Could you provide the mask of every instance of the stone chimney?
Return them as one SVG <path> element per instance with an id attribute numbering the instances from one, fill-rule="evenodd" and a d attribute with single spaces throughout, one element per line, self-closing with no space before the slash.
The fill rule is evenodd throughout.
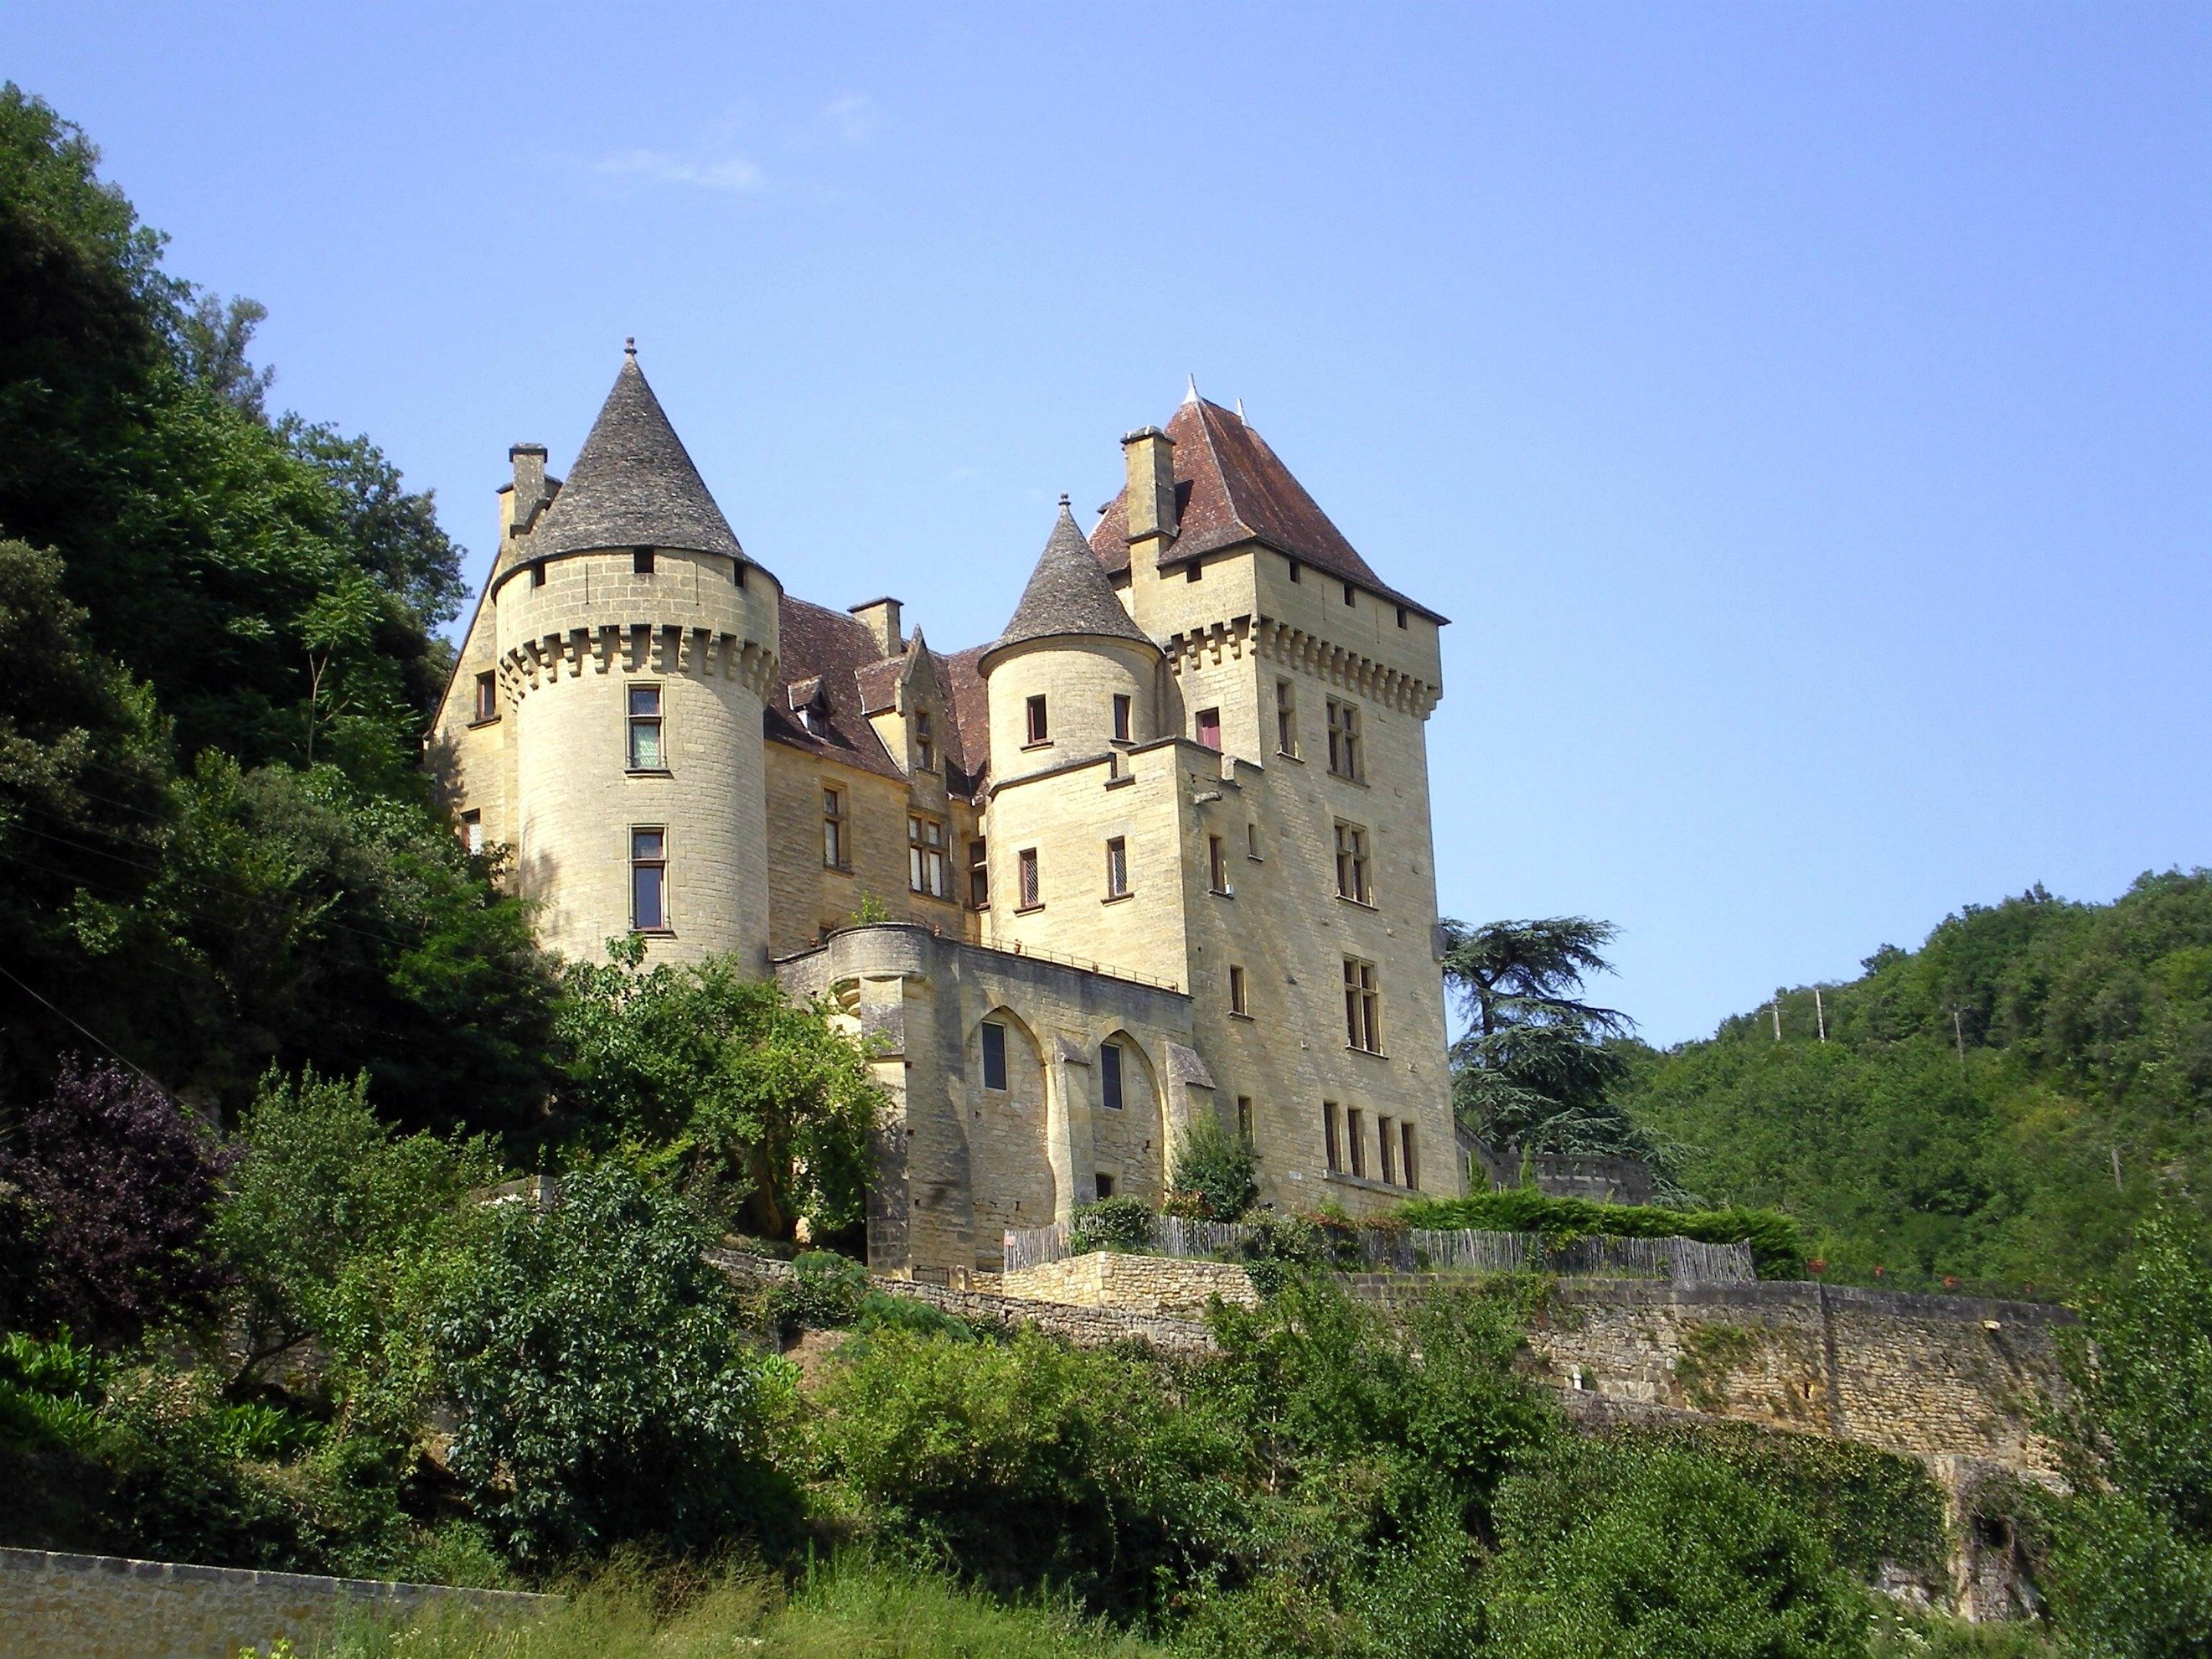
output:
<path id="1" fill-rule="evenodd" d="M 542 444 L 521 443 L 510 447 L 510 459 L 513 467 L 513 481 L 506 504 L 504 528 L 510 536 L 526 535 L 534 526 L 536 518 L 552 498 L 546 471 L 547 448 Z"/>
<path id="2" fill-rule="evenodd" d="M 902 629 L 902 604 L 897 599 L 883 597 L 850 607 L 850 611 L 867 627 L 874 641 L 880 658 L 902 655 L 907 647 Z"/>
<path id="3" fill-rule="evenodd" d="M 1156 537 L 1163 545 L 1175 538 L 1178 529 L 1172 459 L 1173 440 L 1158 428 L 1149 427 L 1127 434 L 1123 439 L 1127 477 L 1126 507 L 1127 532 L 1132 544 Z M 1152 549 L 1155 559 L 1160 548 Z"/>

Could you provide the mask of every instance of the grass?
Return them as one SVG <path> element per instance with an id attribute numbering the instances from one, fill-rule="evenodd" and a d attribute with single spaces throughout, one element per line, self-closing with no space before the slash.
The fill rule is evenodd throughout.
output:
<path id="1" fill-rule="evenodd" d="M 359 1626 L 343 1632 L 316 1649 L 318 1659 L 695 1659 L 741 1653 L 763 1659 L 1146 1659 L 1162 1651 L 1100 1626 L 1066 1607 L 1042 1602 L 1011 1606 L 945 1582 L 854 1559 L 812 1572 L 790 1593 L 767 1575 L 737 1571 L 703 1588 L 677 1586 L 653 1575 L 611 1571 L 579 1590 L 566 1605 L 544 1617 L 497 1620 L 457 1606 L 437 1609 L 414 1623 L 398 1626 Z"/>

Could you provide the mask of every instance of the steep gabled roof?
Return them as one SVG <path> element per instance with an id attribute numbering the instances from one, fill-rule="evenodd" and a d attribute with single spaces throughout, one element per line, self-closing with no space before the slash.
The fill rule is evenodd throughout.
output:
<path id="1" fill-rule="evenodd" d="M 781 599 L 779 632 L 785 695 L 765 710 L 764 734 L 771 740 L 896 780 L 906 775 L 877 733 L 867 715 L 890 708 L 898 679 L 915 668 L 912 653 L 918 649 L 927 657 L 949 706 L 937 740 L 945 757 L 972 792 L 988 760 L 988 736 L 981 682 L 974 674 L 973 661 L 982 647 L 950 658 L 929 650 L 917 629 L 904 653 L 883 658 L 874 633 L 857 618 L 787 595 Z M 802 723 L 797 710 L 810 704 L 816 712 L 816 730 Z"/>
<path id="2" fill-rule="evenodd" d="M 1445 620 L 1426 607 L 1384 585 L 1262 438 L 1238 414 L 1194 395 L 1187 398 L 1164 428 L 1172 441 L 1179 533 L 1160 560 L 1168 568 L 1240 543 L 1257 541 L 1322 572 L 1351 582 L 1439 622 Z M 1110 502 L 1089 538 L 1097 561 L 1110 575 L 1121 576 L 1129 568 L 1125 493 Z"/>
<path id="3" fill-rule="evenodd" d="M 744 551 L 641 371 L 632 347 L 567 479 L 531 540 L 532 556 L 629 546 L 657 546 L 744 557 Z"/>
<path id="4" fill-rule="evenodd" d="M 1051 637 L 1092 635 L 1153 643 L 1136 624 L 1117 597 L 1062 497 L 1057 521 L 1012 618 L 993 647 L 996 649 Z"/>

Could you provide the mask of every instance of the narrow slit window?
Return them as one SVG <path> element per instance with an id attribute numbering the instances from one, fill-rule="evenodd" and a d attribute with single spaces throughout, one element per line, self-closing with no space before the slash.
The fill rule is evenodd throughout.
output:
<path id="1" fill-rule="evenodd" d="M 640 933 L 667 932 L 666 879 L 666 836 L 661 828 L 636 828 L 631 831 L 631 879 L 632 927 Z"/>
<path id="2" fill-rule="evenodd" d="M 1252 1144 L 1254 1137 L 1254 1115 L 1252 1097 L 1240 1095 L 1237 1099 L 1237 1129 L 1239 1139 L 1248 1146 Z"/>
<path id="3" fill-rule="evenodd" d="M 1231 964 L 1228 970 L 1231 1012 L 1239 1015 L 1249 1015 L 1247 978 L 1245 969 L 1240 964 Z"/>
<path id="4" fill-rule="evenodd" d="M 1102 1046 L 1100 1053 L 1103 1102 L 1106 1109 L 1119 1111 L 1124 1109 L 1124 1085 L 1122 1054 L 1119 1044 L 1109 1042 Z"/>
<path id="5" fill-rule="evenodd" d="M 1002 1024 L 985 1021 L 981 1027 L 981 1042 L 983 1086 L 988 1090 L 1005 1091 L 1007 1088 L 1006 1029 Z"/>
<path id="6" fill-rule="evenodd" d="M 1276 717 L 1278 730 L 1278 752 L 1282 756 L 1296 758 L 1298 753 L 1294 685 L 1288 678 L 1276 681 Z"/>
<path id="7" fill-rule="evenodd" d="M 1294 584 L 1302 584 L 1302 570 L 1299 562 L 1295 559 L 1287 560 L 1288 579 Z"/>
<path id="8" fill-rule="evenodd" d="M 1346 606 L 1353 606 L 1356 603 L 1356 588 L 1352 583 L 1346 581 L 1342 584 L 1343 602 Z"/>
<path id="9" fill-rule="evenodd" d="M 1350 1173 L 1356 1177 L 1365 1178 L 1367 1171 L 1365 1142 L 1365 1114 L 1361 1109 L 1349 1109 L 1346 1114 L 1348 1151 L 1350 1154 Z"/>
<path id="10" fill-rule="evenodd" d="M 1036 695 L 1026 698 L 1026 743 L 1039 745 L 1049 740 L 1049 731 L 1047 697 L 1043 695 Z"/>
<path id="11" fill-rule="evenodd" d="M 1115 694 L 1112 700 L 1113 741 L 1126 743 L 1132 740 L 1132 720 L 1133 698 L 1127 694 Z"/>
<path id="12" fill-rule="evenodd" d="M 970 842 L 969 847 L 970 901 L 971 908 L 979 911 L 988 908 L 989 888 L 988 861 L 988 844 L 985 840 L 976 839 Z"/>
<path id="13" fill-rule="evenodd" d="M 934 769 L 936 754 L 931 714 L 927 709 L 915 711 L 914 729 L 917 769 L 925 772 Z"/>
<path id="14" fill-rule="evenodd" d="M 490 721 L 497 717 L 498 710 L 495 672 L 487 672 L 476 675 L 473 719 L 478 722 Z"/>
<path id="15" fill-rule="evenodd" d="M 544 586 L 547 579 L 545 564 L 541 561 L 532 564 L 530 568 L 532 587 L 538 587 Z"/>
<path id="16" fill-rule="evenodd" d="M 1396 606 L 1396 626 L 1401 629 L 1408 628 L 1408 611 L 1407 606 L 1400 605 Z"/>
<path id="17" fill-rule="evenodd" d="M 1033 909 L 1040 907 L 1042 902 L 1037 849 L 1030 848 L 1020 851 L 1018 855 L 1019 907 L 1024 909 Z"/>
<path id="18" fill-rule="evenodd" d="M 1341 1151 L 1342 1141 L 1340 1108 L 1335 1102 L 1323 1102 L 1323 1116 L 1325 1167 L 1329 1173 L 1341 1173 L 1343 1167 Z"/>
<path id="19" fill-rule="evenodd" d="M 1377 1116 L 1378 1178 L 1385 1184 L 1395 1185 L 1395 1126 L 1393 1119 L 1388 1116 Z"/>
<path id="20" fill-rule="evenodd" d="M 825 868 L 842 870 L 848 867 L 843 793 L 838 789 L 825 787 L 823 791 L 823 854 Z"/>
<path id="21" fill-rule="evenodd" d="M 1111 897 L 1127 896 L 1129 891 L 1126 838 L 1115 836 L 1105 843 L 1107 896 Z"/>
<path id="22" fill-rule="evenodd" d="M 629 769 L 634 771 L 661 770 L 665 767 L 662 713 L 662 688 L 657 684 L 636 684 L 628 688 L 629 734 Z"/>
<path id="23" fill-rule="evenodd" d="M 1403 1121 L 1400 1126 L 1401 1156 L 1401 1171 L 1402 1184 L 1410 1190 L 1419 1188 L 1416 1127 L 1413 1121 Z"/>
<path id="24" fill-rule="evenodd" d="M 1208 836 L 1208 868 L 1210 889 L 1214 893 L 1226 895 L 1231 892 L 1224 842 L 1221 836 Z"/>

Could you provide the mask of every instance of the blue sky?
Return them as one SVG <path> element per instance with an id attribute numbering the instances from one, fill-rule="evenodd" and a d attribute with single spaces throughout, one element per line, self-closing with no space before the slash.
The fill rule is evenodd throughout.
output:
<path id="1" fill-rule="evenodd" d="M 891 591 L 942 648 L 996 633 L 1066 490 L 1095 505 L 1116 486 L 1121 432 L 1170 413 L 1186 376 L 1249 416 L 1384 578 L 1455 617 L 1431 739 L 1443 905 L 1467 920 L 1578 911 L 1620 923 L 1620 978 L 1602 988 L 1663 1042 L 1699 1035 L 1782 984 L 1847 976 L 1881 942 L 1914 945 L 1946 911 L 2027 887 L 2107 899 L 2144 868 L 2212 863 L 2212 9 L 2118 5 L 912 7 L 115 5 L 15 0 L 0 29 L 0 70 L 87 126 L 185 276 L 265 302 L 277 402 L 376 437 L 483 564 L 508 443 L 534 438 L 572 457 L 629 336 L 741 538 L 796 592 L 835 605 Z"/>

